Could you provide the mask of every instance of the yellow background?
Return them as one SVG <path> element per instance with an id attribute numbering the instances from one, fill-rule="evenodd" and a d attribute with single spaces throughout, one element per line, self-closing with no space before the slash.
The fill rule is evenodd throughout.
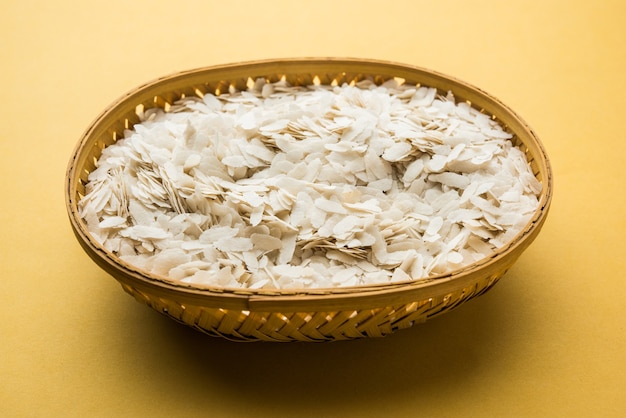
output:
<path id="1" fill-rule="evenodd" d="M 500 417 L 626 417 L 626 334 L 625 197 L 626 3 L 619 1 L 451 1 L 183 1 L 51 1 L 3 0 L 0 15 L 0 221 L 0 417 L 112 416 L 311 417 L 495 416 Z M 243 344 L 207 337 L 179 325 L 135 302 L 85 255 L 72 235 L 62 197 L 67 161 L 81 133 L 104 108 L 122 94 L 154 78 L 185 69 L 255 59 L 305 56 L 338 56 L 390 60 L 433 69 L 481 87 L 513 108 L 535 129 L 547 149 L 555 174 L 555 193 L 551 212 L 540 236 L 493 290 L 448 314 L 386 338 L 324 344 Z"/>

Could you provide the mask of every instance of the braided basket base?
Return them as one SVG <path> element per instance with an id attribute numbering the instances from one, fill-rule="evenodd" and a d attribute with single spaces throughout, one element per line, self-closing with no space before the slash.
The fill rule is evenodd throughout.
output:
<path id="1" fill-rule="evenodd" d="M 383 337 L 401 329 L 409 328 L 430 318 L 450 311 L 467 301 L 490 290 L 505 272 L 486 278 L 458 291 L 412 303 L 368 309 L 319 312 L 252 312 L 232 309 L 212 308 L 178 303 L 139 291 L 126 284 L 122 284 L 123 289 L 138 301 L 174 320 L 209 335 L 220 337 L 235 341 L 256 341 L 289 342 L 295 341 L 316 342 L 347 340 L 368 337 Z"/>

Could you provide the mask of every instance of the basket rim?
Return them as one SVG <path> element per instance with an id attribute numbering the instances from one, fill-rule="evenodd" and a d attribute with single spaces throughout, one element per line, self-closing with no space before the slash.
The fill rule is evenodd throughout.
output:
<path id="1" fill-rule="evenodd" d="M 229 299 L 238 306 L 264 306 L 279 299 L 301 305 L 303 300 L 335 299 L 339 300 L 360 298 L 371 299 L 387 298 L 392 301 L 403 295 L 411 294 L 413 298 L 418 294 L 428 295 L 428 290 L 436 287 L 444 291 L 453 291 L 467 286 L 473 273 L 479 270 L 488 269 L 498 260 L 515 251 L 523 251 L 535 238 L 546 219 L 553 193 L 553 173 L 545 148 L 533 129 L 514 111 L 498 99 L 477 87 L 453 77 L 421 67 L 389 61 L 371 59 L 326 57 L 322 58 L 284 58 L 246 61 L 202 67 L 178 72 L 154 79 L 127 92 L 107 106 L 90 124 L 81 136 L 72 153 L 66 172 L 65 200 L 69 218 L 74 234 L 83 248 L 93 260 L 116 279 L 122 281 L 120 275 L 135 287 L 145 289 L 157 287 L 173 296 L 183 294 L 194 300 L 199 298 L 205 301 L 208 296 L 220 301 Z M 533 155 L 543 169 L 542 190 L 539 196 L 539 206 L 525 228 L 505 245 L 495 251 L 489 256 L 454 271 L 421 279 L 369 285 L 325 288 L 271 289 L 234 288 L 185 283 L 141 270 L 123 261 L 107 250 L 92 237 L 78 214 L 77 203 L 76 173 L 78 169 L 76 161 L 97 126 L 113 114 L 118 107 L 128 102 L 142 103 L 141 97 L 150 96 L 153 92 L 165 87 L 171 90 L 175 84 L 183 85 L 189 77 L 200 77 L 204 74 L 225 75 L 232 79 L 241 74 L 251 77 L 260 71 L 266 74 L 275 72 L 287 74 L 305 65 L 313 71 L 330 65 L 360 69 L 363 74 L 370 76 L 379 76 L 384 71 L 387 78 L 421 75 L 455 87 L 448 88 L 456 95 L 459 91 L 477 94 L 487 103 L 504 114 L 518 126 L 533 143 L 538 153 Z"/>

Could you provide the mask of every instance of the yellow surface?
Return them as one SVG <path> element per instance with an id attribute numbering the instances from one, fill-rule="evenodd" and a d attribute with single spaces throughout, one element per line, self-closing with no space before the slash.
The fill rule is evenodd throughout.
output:
<path id="1" fill-rule="evenodd" d="M 0 411 L 2 417 L 166 416 L 257 417 L 501 416 L 520 417 L 626 417 L 626 354 L 625 177 L 626 3 L 619 1 L 266 1 L 96 1 L 92 2 L 4 0 L 0 17 L 0 168 L 1 172 Z M 63 202 L 64 170 L 77 138 L 101 110 L 120 95 L 153 78 L 190 68 L 254 59 L 302 56 L 345 56 L 391 60 L 433 69 L 477 85 L 512 107 L 535 129 L 549 152 L 555 175 L 555 195 L 550 216 L 540 236 L 494 290 L 446 315 L 386 338 L 326 344 L 240 344 L 207 337 L 181 326 L 135 302 L 84 254 L 71 233 Z"/>

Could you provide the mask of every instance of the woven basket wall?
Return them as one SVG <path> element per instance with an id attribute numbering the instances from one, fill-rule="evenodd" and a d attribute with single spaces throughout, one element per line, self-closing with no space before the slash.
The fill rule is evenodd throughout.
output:
<path id="1" fill-rule="evenodd" d="M 552 194 L 552 173 L 546 153 L 536 135 L 522 119 L 500 101 L 471 85 L 424 69 L 382 61 L 326 58 L 322 59 L 288 59 L 252 62 L 212 67 L 183 72 L 159 79 L 137 88 L 121 98 L 104 111 L 83 134 L 70 160 L 66 178 L 66 204 L 73 231 L 84 250 L 96 263 L 120 282 L 124 290 L 141 302 L 177 321 L 209 334 L 240 341 L 323 341 L 383 336 L 449 311 L 470 299 L 482 294 L 495 284 L 537 236 L 547 216 Z M 232 88 L 245 89 L 249 80 L 263 77 L 272 82 L 284 78 L 293 85 L 348 83 L 368 78 L 380 83 L 395 77 L 408 83 L 434 87 L 444 92 L 451 90 L 458 101 L 468 101 L 475 107 L 491 115 L 514 134 L 513 142 L 525 152 L 534 173 L 543 185 L 539 208 L 525 229 L 506 246 L 485 259 L 452 273 L 413 282 L 347 288 L 303 290 L 259 290 L 229 289 L 183 284 L 147 273 L 125 263 L 104 248 L 91 237 L 78 214 L 77 203 L 84 194 L 87 179 L 103 149 L 123 136 L 123 131 L 139 121 L 138 112 L 156 106 L 167 109 L 181 97 L 226 92 Z"/>

